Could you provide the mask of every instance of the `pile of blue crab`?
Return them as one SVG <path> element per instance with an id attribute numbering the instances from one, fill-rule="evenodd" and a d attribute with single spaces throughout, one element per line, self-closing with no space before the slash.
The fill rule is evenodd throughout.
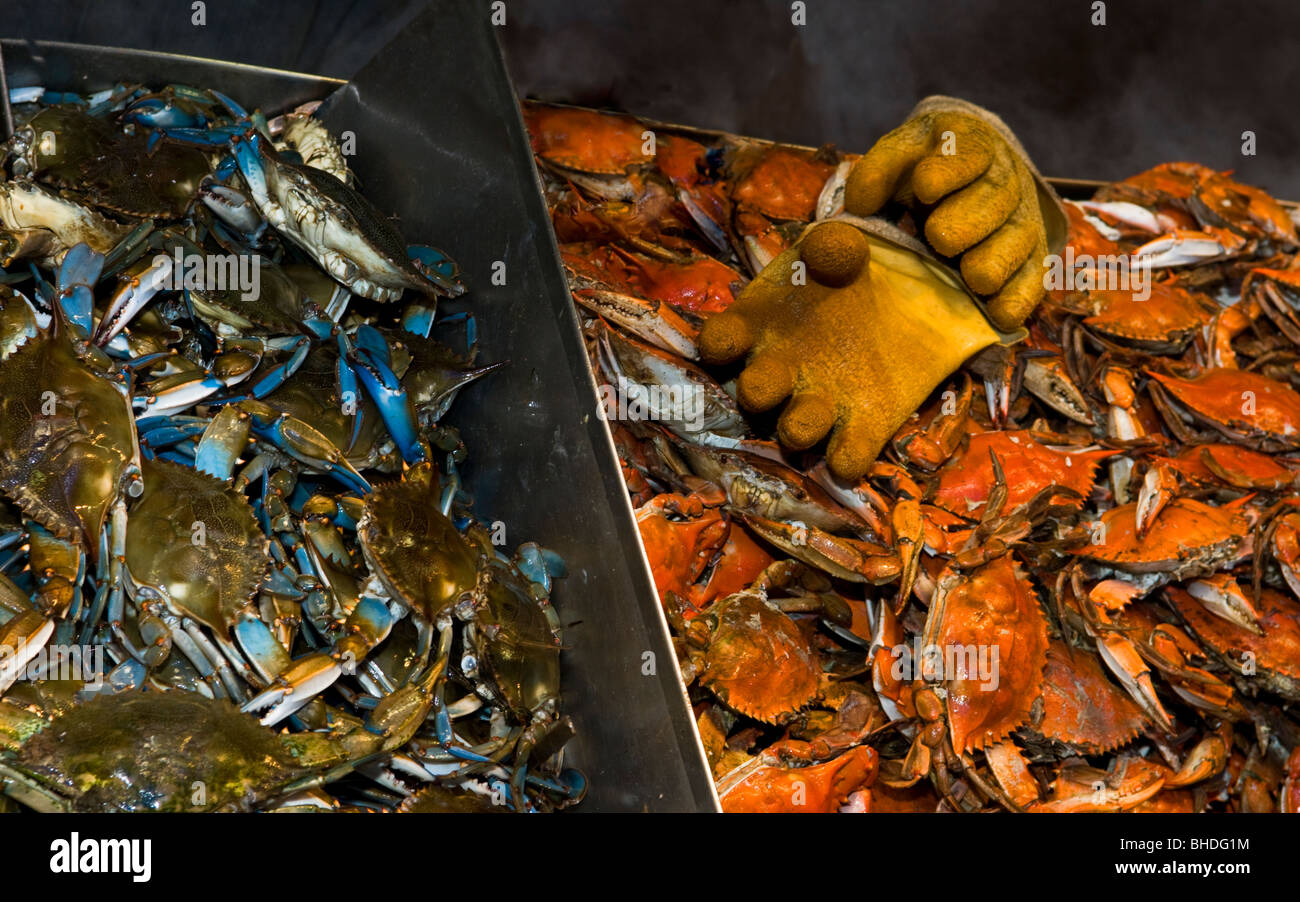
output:
<path id="1" fill-rule="evenodd" d="M 581 800 L 584 777 L 563 762 L 572 724 L 559 709 L 559 626 L 548 596 L 563 562 L 532 543 L 507 556 L 494 533 L 476 519 L 457 472 L 467 450 L 444 417 L 460 387 L 500 366 L 477 364 L 473 318 L 437 315 L 437 300 L 465 292 L 454 261 L 434 248 L 407 245 L 393 224 L 358 193 L 339 145 L 308 106 L 270 119 L 213 90 L 124 86 L 86 97 L 27 88 L 10 92 L 17 127 L 3 149 L 0 189 L 0 810 L 553 810 Z"/>

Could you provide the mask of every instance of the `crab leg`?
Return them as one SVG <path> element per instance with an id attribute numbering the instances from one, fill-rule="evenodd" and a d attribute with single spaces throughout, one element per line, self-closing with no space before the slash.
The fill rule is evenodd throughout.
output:
<path id="1" fill-rule="evenodd" d="M 372 649 L 386 638 L 393 624 L 393 618 L 386 605 L 376 599 L 363 597 L 349 615 L 344 626 L 344 635 L 330 652 L 315 652 L 293 662 L 289 668 L 275 677 L 271 686 L 247 702 L 241 709 L 247 713 L 270 708 L 261 718 L 262 725 L 273 725 L 301 708 L 351 668 Z"/>

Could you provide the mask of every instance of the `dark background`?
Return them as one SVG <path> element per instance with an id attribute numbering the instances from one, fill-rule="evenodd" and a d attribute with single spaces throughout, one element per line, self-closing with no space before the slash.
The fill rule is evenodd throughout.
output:
<path id="1" fill-rule="evenodd" d="M 943 0 L 894 3 L 806 0 L 807 25 L 793 26 L 789 0 L 506 0 L 507 25 L 501 32 L 513 76 L 524 95 L 619 108 L 657 118 L 814 145 L 830 141 L 859 152 L 900 121 L 916 100 L 930 93 L 952 93 L 989 107 L 1007 119 L 1047 175 L 1115 179 L 1165 160 L 1188 159 L 1227 169 L 1286 198 L 1300 199 L 1300 168 L 1291 163 L 1300 134 L 1300 4 L 1293 2 L 1107 2 L 1105 26 L 1093 26 L 1091 0 L 993 0 L 980 4 Z M 0 0 L 0 36 L 41 38 L 174 51 L 348 77 L 423 7 L 421 0 L 207 0 L 207 26 L 192 26 L 190 0 L 74 3 L 57 0 Z M 1241 156 L 1242 131 L 1257 134 L 1257 157 Z M 488 16 L 489 0 L 476 1 Z"/>

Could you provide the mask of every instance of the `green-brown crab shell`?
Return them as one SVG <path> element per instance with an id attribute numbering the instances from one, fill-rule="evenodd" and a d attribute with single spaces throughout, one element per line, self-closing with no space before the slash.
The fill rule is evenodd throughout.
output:
<path id="1" fill-rule="evenodd" d="M 1124 572 L 1140 574 L 1156 573 L 1165 575 L 1172 580 L 1211 574 L 1241 556 L 1243 543 L 1249 532 L 1249 519 L 1238 508 L 1210 506 L 1194 499 L 1179 497 L 1170 502 L 1160 513 L 1146 537 L 1138 538 L 1136 527 L 1136 501 L 1104 512 L 1100 519 L 1102 542 L 1079 547 L 1076 554 Z"/>
<path id="2" fill-rule="evenodd" d="M 159 459 L 143 461 L 144 491 L 129 511 L 126 540 L 126 566 L 134 583 L 162 589 L 175 608 L 224 637 L 240 611 L 248 606 L 261 583 L 268 567 L 268 542 L 247 499 L 220 480 L 181 464 Z"/>
<path id="3" fill-rule="evenodd" d="M 96 698 L 58 717 L 24 744 L 11 760 L 0 760 L 65 799 L 72 810 L 101 812 L 144 811 L 250 811 L 275 800 L 300 779 L 324 775 L 348 762 L 346 746 L 318 733 L 276 734 L 225 700 L 211 700 L 197 693 L 179 692 L 136 692 Z"/>
<path id="4" fill-rule="evenodd" d="M 1258 603 L 1259 624 L 1264 635 L 1257 635 L 1212 613 L 1181 588 L 1170 587 L 1165 590 L 1166 598 L 1200 645 L 1250 683 L 1258 680 L 1262 688 L 1294 701 L 1300 701 L 1300 604 L 1286 594 L 1264 587 Z"/>
<path id="5" fill-rule="evenodd" d="M 194 198 L 202 178 L 213 169 L 207 153 L 197 148 L 166 141 L 151 147 L 144 132 L 128 134 L 108 121 L 70 107 L 50 107 L 41 111 L 19 131 L 18 139 L 30 149 L 26 160 L 37 180 L 74 194 L 86 203 L 129 216 L 144 218 L 176 219 L 183 215 Z"/>
<path id="6" fill-rule="evenodd" d="M 69 341 L 57 332 L 36 336 L 8 357 L 0 368 L 0 491 L 12 498 L 24 514 L 63 540 L 81 540 L 92 557 L 97 557 L 107 511 L 119 495 L 125 477 L 138 456 L 133 416 L 123 383 L 95 372 L 80 358 Z"/>
<path id="7" fill-rule="evenodd" d="M 481 604 L 476 610 L 474 634 L 477 651 L 503 701 L 517 717 L 524 721 L 545 702 L 558 696 L 560 680 L 560 643 L 539 603 L 530 596 L 521 579 L 507 566 L 494 561 L 489 565 L 482 593 Z"/>
<path id="8" fill-rule="evenodd" d="M 1149 373 L 1179 407 L 1199 421 L 1216 429 L 1231 441 L 1250 445 L 1264 451 L 1274 452 L 1300 448 L 1300 394 L 1284 384 L 1256 373 L 1237 369 L 1215 368 L 1192 380 L 1184 380 L 1156 372 Z"/>
<path id="9" fill-rule="evenodd" d="M 814 650 L 805 634 L 791 618 L 752 590 L 733 595 L 714 604 L 705 616 L 712 625 L 711 641 L 704 655 L 700 678 L 701 685 L 730 707 L 748 716 L 767 723 L 782 724 L 794 719 L 798 712 L 816 699 L 821 689 L 822 672 Z"/>
<path id="10" fill-rule="evenodd" d="M 440 485 L 432 464 L 424 463 L 408 469 L 401 480 L 377 486 L 365 498 L 365 514 L 358 526 L 358 535 L 367 563 L 393 597 L 417 611 L 431 622 L 462 595 L 474 589 L 478 583 L 479 557 L 447 517 L 440 512 Z"/>

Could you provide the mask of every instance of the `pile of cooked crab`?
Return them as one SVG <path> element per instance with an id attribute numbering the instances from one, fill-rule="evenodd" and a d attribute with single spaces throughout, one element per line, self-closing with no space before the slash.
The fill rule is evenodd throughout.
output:
<path id="1" fill-rule="evenodd" d="M 473 318 L 438 314 L 437 301 L 465 292 L 455 261 L 435 248 L 412 245 L 357 191 L 339 144 L 308 107 L 269 118 L 216 91 L 177 85 L 159 90 L 123 84 L 88 97 L 28 87 L 12 91 L 17 130 L 3 147 L 0 226 L 0 810 L 21 805 L 39 810 L 552 810 L 582 799 L 584 777 L 563 762 L 572 726 L 560 707 L 558 618 L 548 598 L 563 561 L 531 542 L 510 552 L 476 516 L 458 472 L 467 449 L 444 417 L 461 387 L 498 367 L 478 364 Z"/>
<path id="2" fill-rule="evenodd" d="M 838 214 L 851 155 L 664 126 L 623 115 L 528 103 L 524 113 L 597 381 L 632 392 L 634 401 L 606 412 L 722 804 L 726 811 L 1294 811 L 1300 796 L 1300 584 L 1300 243 L 1290 211 L 1265 193 L 1198 164 L 1167 163 L 1068 203 L 1072 283 L 1050 293 L 1029 322 L 1026 340 L 977 355 L 900 428 L 867 476 L 853 485 L 834 478 L 820 453 L 792 454 L 775 443 L 773 418 L 743 413 L 734 401 L 734 369 L 702 366 L 694 343 L 700 327 L 811 223 Z M 694 411 L 666 401 L 684 384 L 701 400 Z M 1105 280 L 1107 260 L 1140 264 L 1118 282 Z"/>

